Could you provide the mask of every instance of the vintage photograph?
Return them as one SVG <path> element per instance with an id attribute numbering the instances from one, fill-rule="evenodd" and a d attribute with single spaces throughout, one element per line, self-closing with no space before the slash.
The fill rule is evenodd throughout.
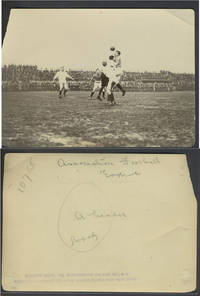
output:
<path id="1" fill-rule="evenodd" d="M 3 42 L 2 59 L 2 138 L 3 147 L 192 147 L 195 143 L 195 29 L 194 24 L 195 18 L 193 9 L 12 9 L 10 14 L 6 32 Z"/>

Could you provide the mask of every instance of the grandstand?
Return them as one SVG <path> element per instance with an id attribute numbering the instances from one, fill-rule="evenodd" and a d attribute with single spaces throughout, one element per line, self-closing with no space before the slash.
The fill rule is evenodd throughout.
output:
<path id="1" fill-rule="evenodd" d="M 133 72 L 125 71 L 123 75 L 121 84 L 125 87 L 127 91 L 153 91 L 194 90 L 195 86 L 195 74 L 181 73 L 183 74 L 172 73 L 168 71 L 161 70 L 160 72 Z M 48 69 L 40 69 L 36 66 L 26 65 L 3 65 L 2 72 L 2 87 L 4 91 L 24 91 L 56 90 L 52 82 L 53 78 L 55 74 L 58 70 Z M 90 80 L 94 72 L 90 71 L 76 70 L 70 69 L 69 73 L 75 80 L 69 82 L 70 88 L 72 90 L 90 90 L 91 88 Z"/>

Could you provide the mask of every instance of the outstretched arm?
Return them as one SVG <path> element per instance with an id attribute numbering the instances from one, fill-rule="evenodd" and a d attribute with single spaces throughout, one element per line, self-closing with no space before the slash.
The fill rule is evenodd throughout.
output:
<path id="1" fill-rule="evenodd" d="M 66 78 L 73 80 L 75 79 L 66 72 Z"/>
<path id="2" fill-rule="evenodd" d="M 58 77 L 58 72 L 57 72 L 54 77 L 53 80 L 54 82 Z"/>
<path id="3" fill-rule="evenodd" d="M 93 74 L 89 82 L 91 83 L 94 79 L 95 74 Z"/>

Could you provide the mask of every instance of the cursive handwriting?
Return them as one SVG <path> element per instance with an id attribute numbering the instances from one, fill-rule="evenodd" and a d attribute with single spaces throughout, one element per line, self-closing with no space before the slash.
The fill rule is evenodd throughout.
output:
<path id="1" fill-rule="evenodd" d="M 114 165 L 113 162 L 105 160 L 104 158 L 97 160 L 97 159 L 90 161 L 71 161 L 65 160 L 61 158 L 59 160 L 58 158 L 57 165 L 60 167 L 77 166 L 112 166 Z"/>
<path id="2" fill-rule="evenodd" d="M 127 216 L 125 212 L 118 212 L 114 211 L 110 212 L 103 212 L 95 209 L 87 213 L 84 213 L 84 214 L 79 211 L 76 211 L 74 214 L 75 219 L 78 220 L 84 220 L 88 218 L 88 217 L 99 218 L 126 218 Z"/>
<path id="3" fill-rule="evenodd" d="M 73 236 L 71 236 L 71 246 L 73 246 L 78 243 L 84 243 L 88 241 L 89 240 L 98 240 L 98 237 L 96 233 L 92 232 L 92 233 L 86 236 L 77 237 Z"/>
<path id="4" fill-rule="evenodd" d="M 109 167 L 113 167 L 121 165 L 126 166 L 131 166 L 129 167 L 135 166 L 139 166 L 148 165 L 152 166 L 160 164 L 160 160 L 157 156 L 149 158 L 145 157 L 141 157 L 138 159 L 130 159 L 126 156 L 122 156 L 119 160 L 113 160 L 111 161 L 106 159 L 108 158 L 104 157 L 100 158 L 95 158 L 91 160 L 73 161 L 68 159 L 60 158 L 55 162 L 57 162 L 57 166 L 61 168 L 68 167 L 104 167 L 102 166 Z M 130 173 L 118 172 L 110 174 L 104 170 L 102 171 L 101 171 L 107 178 L 112 177 L 119 177 L 117 178 L 127 177 L 135 175 L 140 175 L 139 171 L 134 170 L 136 171 Z"/>
<path id="5" fill-rule="evenodd" d="M 140 175 L 140 172 L 138 171 L 134 171 L 130 173 L 116 172 L 118 173 L 109 173 L 105 170 L 101 170 L 100 173 L 101 174 L 102 174 L 107 178 L 111 178 L 115 177 L 120 178 L 125 178 L 136 175 Z"/>
<path id="6" fill-rule="evenodd" d="M 142 159 L 136 160 L 130 160 L 126 157 L 128 156 L 123 157 L 120 161 L 120 163 L 122 163 L 124 165 L 138 165 L 147 164 L 152 165 L 159 164 L 160 162 L 160 161 L 157 156 L 150 159 L 146 159 L 144 156 Z"/>

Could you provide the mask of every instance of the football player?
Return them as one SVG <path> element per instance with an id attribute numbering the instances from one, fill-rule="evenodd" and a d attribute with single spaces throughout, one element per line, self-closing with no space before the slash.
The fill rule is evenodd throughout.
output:
<path id="1" fill-rule="evenodd" d="M 116 104 L 113 92 L 113 89 L 118 82 L 118 78 L 116 76 L 116 71 L 115 73 L 116 67 L 116 65 L 114 59 L 114 55 L 110 55 L 112 56 L 109 56 L 109 62 L 107 68 L 106 74 L 109 79 L 107 87 L 107 91 L 108 99 L 111 103 L 111 105 L 112 105 Z"/>
<path id="2" fill-rule="evenodd" d="M 69 88 L 67 80 L 68 79 L 74 80 L 67 72 L 64 67 L 61 67 L 60 69 L 55 75 L 53 79 L 54 83 L 57 79 L 58 80 L 59 86 L 59 98 L 63 97 L 62 96 L 62 91 L 64 91 L 64 96 L 65 96 L 67 91 L 68 91 Z"/>
<path id="3" fill-rule="evenodd" d="M 123 96 L 125 95 L 125 91 L 122 87 L 120 83 L 119 84 L 122 75 L 123 73 L 123 71 L 121 65 L 121 52 L 118 50 L 116 50 L 114 56 L 114 61 L 116 65 L 116 77 L 118 77 L 118 83 L 116 85 L 122 93 L 122 97 Z"/>
<path id="4" fill-rule="evenodd" d="M 108 93 L 112 92 L 111 91 L 111 87 L 113 84 L 114 83 L 116 87 L 118 87 L 122 93 L 122 96 L 124 96 L 126 92 L 125 91 L 122 87 L 120 83 L 120 80 L 123 73 L 121 66 L 121 52 L 118 50 L 114 52 L 114 54 L 109 57 L 110 62 L 110 66 L 113 71 L 111 71 L 111 77 L 109 77 L 108 89 Z M 113 48 L 115 47 L 111 47 L 111 50 L 114 51 Z"/>
<path id="5" fill-rule="evenodd" d="M 90 98 L 92 99 L 93 96 L 96 90 L 99 90 L 101 87 L 101 72 L 98 67 L 95 72 L 90 81 L 90 82 L 94 81 L 92 92 L 91 91 Z M 102 100 L 98 95 L 97 97 L 98 99 L 102 101 Z"/>
<path id="6" fill-rule="evenodd" d="M 99 91 L 99 93 L 97 98 L 101 100 L 101 95 L 103 91 L 103 98 L 105 98 L 105 90 L 108 84 L 109 78 L 108 79 L 107 68 L 107 62 L 103 61 L 102 63 L 103 67 L 101 73 L 101 87 Z"/>

